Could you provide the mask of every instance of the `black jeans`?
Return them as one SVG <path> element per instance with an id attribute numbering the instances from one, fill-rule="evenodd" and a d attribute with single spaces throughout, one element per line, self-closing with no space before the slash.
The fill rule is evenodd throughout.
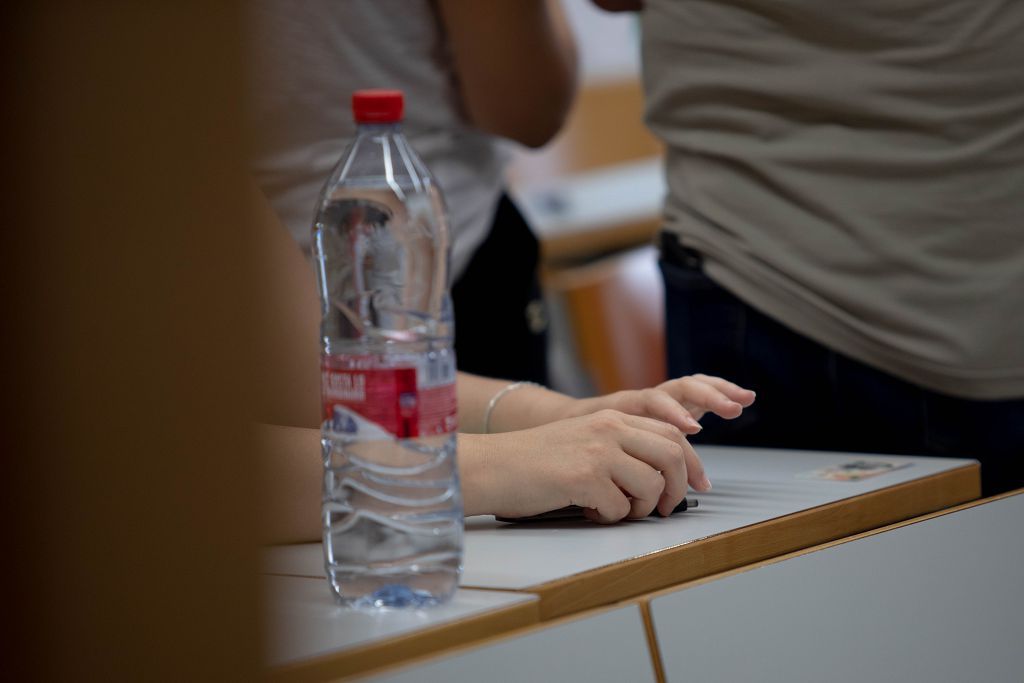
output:
<path id="1" fill-rule="evenodd" d="M 680 247 L 673 237 L 663 236 L 661 268 L 665 283 L 667 361 L 671 377 L 700 372 L 720 376 L 757 392 L 756 403 L 734 422 L 710 415 L 702 420 L 704 429 L 693 442 L 766 447 L 976 458 L 982 463 L 983 495 L 1024 487 L 1024 399 L 985 401 L 958 398 L 924 389 L 833 351 L 789 329 L 755 310 L 705 276 L 698 253 Z"/>
<path id="2" fill-rule="evenodd" d="M 539 244 L 523 217 L 507 196 L 503 196 L 498 205 L 488 237 L 474 254 L 468 266 L 452 288 L 455 319 L 455 350 L 459 370 L 490 377 L 547 384 L 547 320 L 538 278 Z"/>

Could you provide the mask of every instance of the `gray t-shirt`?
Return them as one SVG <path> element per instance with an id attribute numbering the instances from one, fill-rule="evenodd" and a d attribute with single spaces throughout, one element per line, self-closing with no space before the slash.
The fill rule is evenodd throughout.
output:
<path id="1" fill-rule="evenodd" d="M 452 277 L 460 275 L 489 231 L 503 188 L 503 173 L 508 154 L 498 139 L 474 128 L 465 118 L 444 33 L 434 6 L 429 0 L 259 0 L 249 4 L 252 75 L 250 114 L 257 132 L 253 171 L 260 186 L 296 241 L 308 248 L 315 205 L 321 187 L 356 132 L 349 104 L 352 91 L 365 88 L 395 88 L 405 92 L 404 132 L 441 187 L 448 208 L 453 235 Z"/>
<path id="2" fill-rule="evenodd" d="M 648 0 L 642 16 L 644 76 L 649 127 L 667 144 L 665 228 L 705 255 L 707 275 L 759 310 L 829 347 L 922 386 L 971 399 L 1024 397 L 1024 0 L 864 0 L 836 3 L 802 0 L 685 1 Z"/>

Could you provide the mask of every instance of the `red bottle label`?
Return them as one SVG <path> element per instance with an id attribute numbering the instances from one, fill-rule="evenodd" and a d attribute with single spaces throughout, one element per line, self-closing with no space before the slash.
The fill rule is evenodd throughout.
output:
<path id="1" fill-rule="evenodd" d="M 323 419 L 329 422 L 331 431 L 353 434 L 362 439 L 407 438 L 448 434 L 457 429 L 454 359 L 449 353 L 417 364 L 400 367 L 373 368 L 372 357 L 354 356 L 325 356 L 322 360 L 322 383 Z"/>

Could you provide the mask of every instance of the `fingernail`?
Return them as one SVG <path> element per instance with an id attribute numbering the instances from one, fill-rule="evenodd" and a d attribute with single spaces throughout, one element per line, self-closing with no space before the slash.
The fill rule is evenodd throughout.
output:
<path id="1" fill-rule="evenodd" d="M 706 475 L 701 480 L 702 491 L 709 491 L 712 489 L 712 485 L 710 481 Z"/>
<path id="2" fill-rule="evenodd" d="M 688 423 L 691 427 L 695 428 L 698 432 L 702 430 L 702 427 L 699 422 L 692 418 L 688 418 Z"/>

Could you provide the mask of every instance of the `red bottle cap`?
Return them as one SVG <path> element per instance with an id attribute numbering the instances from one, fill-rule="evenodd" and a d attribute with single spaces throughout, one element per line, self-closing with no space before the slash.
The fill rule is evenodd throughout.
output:
<path id="1" fill-rule="evenodd" d="M 354 117 L 356 123 L 394 123 L 402 120 L 404 111 L 404 97 L 402 92 L 398 90 L 360 90 L 353 93 L 352 98 L 352 109 Z"/>

